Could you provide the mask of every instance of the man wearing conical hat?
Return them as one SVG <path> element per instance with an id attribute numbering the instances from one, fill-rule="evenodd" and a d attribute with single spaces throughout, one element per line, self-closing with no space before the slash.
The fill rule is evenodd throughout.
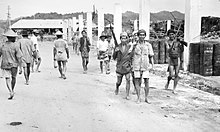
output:
<path id="1" fill-rule="evenodd" d="M 98 58 L 100 61 L 100 69 L 102 74 L 103 72 L 103 66 L 104 68 L 103 64 L 104 65 L 103 63 L 105 63 L 106 74 L 108 74 L 107 70 L 108 56 L 107 52 L 108 48 L 108 42 L 106 40 L 107 36 L 103 31 L 100 37 L 100 39 L 97 43 L 97 52 Z"/>
<path id="2" fill-rule="evenodd" d="M 28 85 L 29 85 L 29 80 L 31 67 L 31 63 L 33 63 L 33 57 L 34 47 L 33 43 L 28 37 L 28 32 L 25 30 L 23 30 L 22 33 L 22 38 L 17 41 L 19 42 L 17 42 L 20 49 L 23 55 L 22 65 L 24 72 L 25 82 L 26 80 L 25 84 Z"/>
<path id="3" fill-rule="evenodd" d="M 54 51 L 53 49 L 54 55 L 54 60 L 56 60 L 58 64 L 58 69 L 61 75 L 61 78 L 66 79 L 66 74 L 67 68 L 66 64 L 68 59 L 69 59 L 69 51 L 67 42 L 63 39 L 63 33 L 60 31 L 58 31 L 54 34 L 57 36 L 57 40 L 54 41 Z"/>
<path id="4" fill-rule="evenodd" d="M 3 71 L 3 77 L 5 77 L 6 81 L 7 87 L 10 93 L 10 95 L 8 99 L 11 100 L 14 96 L 14 90 L 16 82 L 16 78 L 18 69 L 18 66 L 21 66 L 22 54 L 20 50 L 18 45 L 15 43 L 17 35 L 15 32 L 10 29 L 2 36 L 6 36 L 8 40 L 7 41 L 3 43 L 2 47 L 0 47 L 0 56 L 2 56 L 2 60 L 1 67 Z"/>

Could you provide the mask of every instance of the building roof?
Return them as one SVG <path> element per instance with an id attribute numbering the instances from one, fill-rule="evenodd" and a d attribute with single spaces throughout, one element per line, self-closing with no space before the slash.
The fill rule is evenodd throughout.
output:
<path id="1" fill-rule="evenodd" d="M 44 28 L 63 28 L 63 20 L 61 19 L 22 19 L 24 20 L 20 20 L 12 25 L 11 28 L 14 29 L 18 29 L 22 28 L 20 29 L 29 28 L 35 29 Z"/>

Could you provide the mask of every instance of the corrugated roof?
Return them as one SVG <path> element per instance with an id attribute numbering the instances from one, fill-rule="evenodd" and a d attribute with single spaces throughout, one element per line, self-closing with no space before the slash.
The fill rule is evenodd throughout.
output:
<path id="1" fill-rule="evenodd" d="M 29 20 L 24 19 L 22 20 L 20 20 L 12 25 L 11 27 L 12 29 L 19 28 L 23 28 L 21 29 L 28 28 L 63 28 L 63 20 L 61 19 L 43 19 L 45 20 L 39 19 L 33 19 L 35 20 L 31 19 L 33 20 L 27 19 Z"/>

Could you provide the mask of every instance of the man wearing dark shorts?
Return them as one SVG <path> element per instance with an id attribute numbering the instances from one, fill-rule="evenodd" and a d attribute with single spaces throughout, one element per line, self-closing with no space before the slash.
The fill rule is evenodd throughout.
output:
<path id="1" fill-rule="evenodd" d="M 179 76 L 177 75 L 179 75 L 180 65 L 180 54 L 182 53 L 183 49 L 183 45 L 187 44 L 185 43 L 187 42 L 181 41 L 180 40 L 176 38 L 175 33 L 173 30 L 168 30 L 167 35 L 169 36 L 169 40 L 166 43 L 166 47 L 169 55 L 168 62 L 168 67 L 169 75 L 167 79 L 167 82 L 165 86 L 165 89 L 168 89 L 170 81 L 173 80 L 174 80 L 173 91 L 171 92 L 175 94 L 175 90 L 179 80 Z"/>
<path id="2" fill-rule="evenodd" d="M 18 45 L 15 42 L 17 35 L 17 34 L 10 29 L 4 34 L 2 35 L 7 37 L 8 41 L 5 42 L 0 48 L 0 56 L 2 56 L 2 61 L 1 66 L 3 74 L 3 78 L 4 76 L 6 80 L 6 84 L 8 89 L 10 93 L 10 95 L 8 99 L 11 100 L 14 96 L 14 90 L 16 82 L 16 79 L 18 68 L 19 65 L 21 68 L 21 64 L 22 54 L 20 50 Z"/>
<path id="3" fill-rule="evenodd" d="M 120 35 L 120 37 L 121 43 L 116 47 L 115 48 L 113 55 L 113 59 L 116 60 L 117 60 L 116 67 L 116 71 L 117 79 L 115 93 L 117 96 L 119 91 L 119 86 L 120 86 L 122 82 L 123 76 L 125 76 L 126 80 L 126 97 L 125 97 L 127 100 L 130 99 L 129 93 L 130 89 L 130 81 L 131 63 L 131 58 L 133 54 L 132 53 L 132 46 L 128 44 L 128 36 L 126 32 L 122 32 Z"/>
<path id="4" fill-rule="evenodd" d="M 28 37 L 28 32 L 25 30 L 22 31 L 22 36 L 23 38 L 19 40 L 17 41 L 19 42 L 17 42 L 20 49 L 23 55 L 22 65 L 24 72 L 24 76 L 26 81 L 25 84 L 28 85 L 29 85 L 29 79 L 30 75 L 31 63 L 33 63 L 33 55 L 34 47 L 33 43 Z M 21 74 L 21 70 L 22 70 L 21 68 L 19 73 Z"/>

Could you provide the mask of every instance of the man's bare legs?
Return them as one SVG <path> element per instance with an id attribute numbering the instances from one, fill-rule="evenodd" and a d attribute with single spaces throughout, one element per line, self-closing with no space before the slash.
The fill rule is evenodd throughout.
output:
<path id="1" fill-rule="evenodd" d="M 82 63 L 83 69 L 83 73 L 86 74 L 88 69 L 89 58 L 87 57 L 82 57 Z"/>
<path id="2" fill-rule="evenodd" d="M 145 102 L 150 104 L 147 98 L 149 93 L 149 78 L 144 78 L 145 88 L 144 86 L 145 94 Z"/>
<path id="3" fill-rule="evenodd" d="M 125 97 L 128 101 L 130 98 L 129 94 L 130 90 L 130 73 L 129 73 L 125 75 L 126 79 L 126 97 Z M 120 84 L 121 86 L 122 80 L 124 75 L 117 75 L 117 79 L 116 86 L 115 94 L 118 95 L 119 89 Z"/>
<path id="4" fill-rule="evenodd" d="M 117 75 L 117 79 L 116 86 L 115 94 L 118 95 L 119 89 L 119 85 L 120 87 L 123 77 L 123 75 Z"/>
<path id="5" fill-rule="evenodd" d="M 125 75 L 126 79 L 126 97 L 125 97 L 128 101 L 130 98 L 129 94 L 130 90 L 130 73 L 129 73 Z"/>
<path id="6" fill-rule="evenodd" d="M 174 82 L 173 89 L 172 93 L 175 94 L 176 94 L 176 91 L 175 90 L 177 86 L 179 79 L 179 75 L 178 77 L 180 66 L 180 64 L 174 67 L 175 71 L 175 75 Z"/>
<path id="7" fill-rule="evenodd" d="M 61 61 L 57 61 L 58 65 L 58 69 L 60 73 L 61 77 L 59 78 L 63 78 L 63 72 L 62 65 Z"/>
<path id="8" fill-rule="evenodd" d="M 63 73 L 62 71 L 63 75 L 63 79 L 66 79 L 66 75 L 65 77 L 67 69 L 66 63 L 68 63 L 66 61 L 62 61 L 63 67 Z"/>
<path id="9" fill-rule="evenodd" d="M 100 61 L 100 65 L 101 75 L 103 72 L 103 61 Z"/>
<path id="10" fill-rule="evenodd" d="M 141 90 L 140 82 L 141 78 L 136 78 L 134 79 L 135 83 L 135 87 L 137 96 L 137 103 L 140 103 L 141 102 L 140 95 L 140 88 Z"/>
<path id="11" fill-rule="evenodd" d="M 13 99 L 14 95 L 14 90 L 16 82 L 17 69 L 18 71 L 17 67 L 13 67 L 12 69 L 11 67 L 11 79 L 10 77 L 6 77 L 6 84 L 8 89 L 10 93 L 10 97 L 8 98 L 9 100 Z"/>
<path id="12" fill-rule="evenodd" d="M 37 64 L 36 71 L 39 72 L 40 72 L 39 68 L 42 60 L 41 57 L 39 58 L 38 59 L 36 66 Z"/>
<path id="13" fill-rule="evenodd" d="M 169 86 L 170 81 L 175 78 L 173 78 L 174 76 L 174 66 L 170 66 L 168 67 L 169 69 L 169 75 L 167 79 L 167 84 L 166 82 L 165 89 L 167 90 Z"/>

